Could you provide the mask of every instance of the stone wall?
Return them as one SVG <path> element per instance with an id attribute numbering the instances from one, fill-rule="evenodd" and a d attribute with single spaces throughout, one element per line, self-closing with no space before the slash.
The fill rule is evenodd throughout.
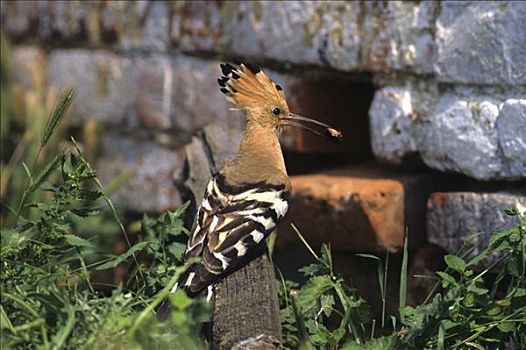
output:
<path id="1" fill-rule="evenodd" d="M 219 74 L 218 62 L 240 56 L 260 65 L 283 86 L 292 110 L 321 119 L 343 129 L 347 137 L 340 147 L 295 130 L 282 136 L 288 165 L 298 176 L 292 177 L 296 190 L 289 216 L 314 244 L 330 240 L 337 251 L 346 252 L 389 250 L 399 252 L 407 226 L 412 250 L 416 251 L 430 242 L 452 251 L 457 248 L 462 236 L 512 225 L 509 218 L 500 214 L 507 207 L 525 202 L 526 156 L 526 3 L 515 1 L 400 2 L 278 1 L 171 2 L 157 1 L 110 2 L 1 1 L 2 30 L 12 43 L 13 82 L 19 90 L 28 92 L 34 88 L 31 76 L 44 76 L 48 86 L 55 91 L 73 85 L 77 93 L 71 124 L 78 129 L 95 120 L 102 128 L 97 168 L 106 183 L 127 168 L 134 174 L 115 196 L 121 207 L 132 212 L 158 212 L 177 207 L 183 200 L 199 198 L 209 176 L 236 152 L 243 123 L 241 116 L 231 111 L 214 83 Z M 298 243 L 285 224 L 277 243 L 278 251 Z"/>

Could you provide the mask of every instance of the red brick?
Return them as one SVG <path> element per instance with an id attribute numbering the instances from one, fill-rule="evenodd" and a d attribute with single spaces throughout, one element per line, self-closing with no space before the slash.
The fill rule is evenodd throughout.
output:
<path id="1" fill-rule="evenodd" d="M 405 227 L 408 227 L 410 247 L 416 246 L 425 240 L 425 205 L 428 194 L 433 188 L 433 175 L 424 173 L 402 174 L 393 169 L 374 165 L 367 165 L 336 170 L 314 175 L 292 176 L 293 197 L 285 223 L 280 227 L 277 241 L 278 247 L 300 243 L 290 227 L 291 222 L 295 224 L 310 243 L 316 246 L 329 241 L 335 250 L 354 251 L 378 251 L 386 249 L 396 252 L 403 246 Z"/>

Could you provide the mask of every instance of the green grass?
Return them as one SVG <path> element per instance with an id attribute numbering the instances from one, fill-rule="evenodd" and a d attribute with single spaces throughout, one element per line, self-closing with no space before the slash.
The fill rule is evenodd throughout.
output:
<path id="1" fill-rule="evenodd" d="M 141 234 L 136 236 L 133 243 L 113 204 L 106 194 L 93 169 L 73 140 L 46 163 L 39 162 L 40 155 L 47 150 L 48 142 L 74 97 L 72 91 L 67 91 L 59 99 L 44 128 L 39 147 L 31 168 L 24 166 L 27 178 L 16 208 L 6 212 L 2 227 L 0 256 L 2 267 L 0 271 L 1 301 L 0 310 L 2 348 L 87 349 L 99 348 L 132 349 L 166 348 L 170 344 L 183 344 L 186 349 L 205 349 L 205 342 L 200 335 L 200 328 L 209 317 L 208 305 L 203 300 L 191 300 L 181 292 L 170 295 L 174 309 L 172 320 L 164 323 L 156 322 L 154 308 L 166 298 L 178 275 L 184 268 L 182 260 L 187 232 L 181 218 L 186 205 L 174 212 L 168 212 L 155 219 L 145 215 L 141 223 Z M 82 234 L 81 226 L 95 223 L 94 218 L 100 218 L 109 211 L 129 248 L 123 254 L 114 255 L 105 247 L 104 236 Z M 112 270 L 123 267 L 130 273 L 122 284 L 109 286 L 100 284 L 96 275 L 102 273 L 112 275 Z M 45 192 L 46 196 L 34 196 L 39 192 Z"/>
<path id="2" fill-rule="evenodd" d="M 445 256 L 446 270 L 436 272 L 437 283 L 424 303 L 415 307 L 406 305 L 408 252 L 406 235 L 401 267 L 399 295 L 400 307 L 399 315 L 389 315 L 391 323 L 386 323 L 385 306 L 389 255 L 383 260 L 371 254 L 357 254 L 376 261 L 379 287 L 382 305 L 382 312 L 379 329 L 375 329 L 377 322 L 367 313 L 368 308 L 362 298 L 338 276 L 333 273 L 329 246 L 322 246 L 321 255 L 316 254 L 293 225 L 295 231 L 317 262 L 300 270 L 309 280 L 302 287 L 286 282 L 281 282 L 280 298 L 282 306 L 283 331 L 286 344 L 289 348 L 323 349 L 526 349 L 526 281 L 525 277 L 526 223 L 526 213 L 521 213 L 516 209 L 508 209 L 506 214 L 518 217 L 520 223 L 513 229 L 496 232 L 492 235 L 488 246 L 475 256 L 466 253 Z M 478 267 L 483 260 L 498 252 L 501 258 L 483 270 Z M 491 271 L 498 271 L 497 276 L 489 276 Z"/>

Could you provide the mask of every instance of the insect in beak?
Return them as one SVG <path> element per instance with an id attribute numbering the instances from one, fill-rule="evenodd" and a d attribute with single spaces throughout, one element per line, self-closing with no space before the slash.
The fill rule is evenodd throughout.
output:
<path id="1" fill-rule="evenodd" d="M 300 128 L 308 131 L 319 136 L 324 137 L 330 140 L 335 142 L 339 142 L 343 139 L 343 135 L 341 131 L 337 130 L 326 124 L 317 120 L 301 116 L 291 113 L 289 113 L 287 117 L 282 117 L 280 122 L 284 125 L 288 125 Z M 323 133 L 306 124 L 308 123 L 313 124 L 319 127 L 323 127 Z"/>

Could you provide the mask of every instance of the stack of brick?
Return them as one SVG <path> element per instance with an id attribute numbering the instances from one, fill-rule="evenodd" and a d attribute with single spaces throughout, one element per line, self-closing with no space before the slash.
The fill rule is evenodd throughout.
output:
<path id="1" fill-rule="evenodd" d="M 293 176 L 294 196 L 289 216 L 314 245 L 329 240 L 336 251 L 351 253 L 362 251 L 399 251 L 407 227 L 413 251 L 431 242 L 453 252 L 468 234 L 510 226 L 514 223 L 500 213 L 507 207 L 525 202 L 526 152 L 526 5 L 512 1 L 478 2 L 301 2 L 291 1 L 165 2 L 161 1 L 105 2 L 5 1 L 1 8 L 2 29 L 12 43 L 14 81 L 24 89 L 32 89 L 26 77 L 38 69 L 53 90 L 74 86 L 77 92 L 72 124 L 76 127 L 93 118 L 105 126 L 98 166 L 103 180 L 109 181 L 125 169 L 134 169 L 134 174 L 115 196 L 122 207 L 135 212 L 158 212 L 178 206 L 185 198 L 196 199 L 211 173 L 236 151 L 243 120 L 231 111 L 215 86 L 219 60 L 242 56 L 264 66 L 283 87 L 294 111 L 327 121 L 344 130 L 348 138 L 339 148 L 297 131 L 284 134 L 283 141 L 291 168 L 317 174 Z M 302 153 L 340 165 L 336 170 L 319 170 L 320 166 L 302 167 L 295 163 Z M 296 244 L 291 231 L 285 226 L 278 242 L 278 248 Z M 478 181 L 491 182 L 489 187 Z"/>

